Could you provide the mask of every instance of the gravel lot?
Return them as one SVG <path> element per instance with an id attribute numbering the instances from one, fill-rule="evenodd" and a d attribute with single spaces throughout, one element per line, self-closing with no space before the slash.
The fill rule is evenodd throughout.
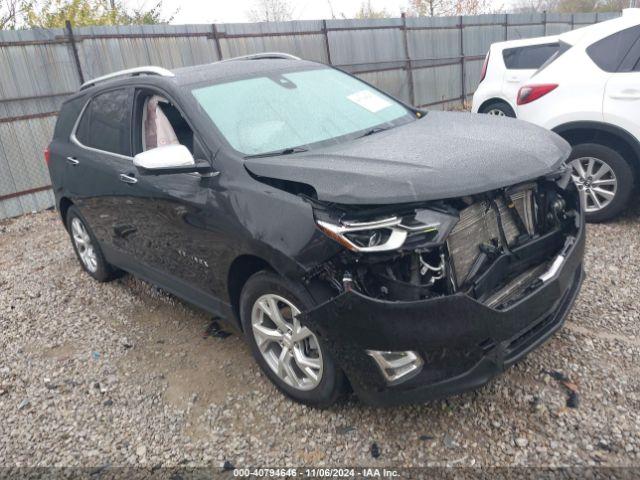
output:
<path id="1" fill-rule="evenodd" d="M 236 335 L 223 339 L 205 335 L 211 318 L 184 303 L 128 276 L 109 284 L 98 284 L 82 272 L 56 213 L 50 211 L 0 223 L 0 466 L 11 466 L 194 465 L 220 466 L 225 460 L 236 466 L 331 466 L 520 465 L 543 466 L 576 465 L 640 465 L 640 313 L 638 271 L 640 264 L 640 207 L 617 222 L 588 228 L 587 280 L 566 325 L 551 341 L 484 388 L 445 401 L 399 408 L 373 409 L 352 398 L 329 411 L 317 411 L 293 403 L 278 393 L 256 367 L 243 340 Z M 379 458 L 371 457 L 372 443 L 379 447 Z"/>

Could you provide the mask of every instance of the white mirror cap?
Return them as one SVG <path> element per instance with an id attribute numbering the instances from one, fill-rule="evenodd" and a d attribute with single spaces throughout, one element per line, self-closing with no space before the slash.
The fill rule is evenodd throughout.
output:
<path id="1" fill-rule="evenodd" d="M 195 165 L 194 159 L 190 152 L 185 146 L 177 144 L 178 145 L 169 145 L 156 148 L 137 154 L 134 158 L 134 165 L 148 170 L 184 167 Z"/>
<path id="2" fill-rule="evenodd" d="M 627 8 L 622 10 L 622 13 L 623 17 L 640 17 L 640 8 Z"/>

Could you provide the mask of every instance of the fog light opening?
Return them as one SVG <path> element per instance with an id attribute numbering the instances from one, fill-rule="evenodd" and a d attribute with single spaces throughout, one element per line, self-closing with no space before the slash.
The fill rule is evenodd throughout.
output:
<path id="1" fill-rule="evenodd" d="M 421 370 L 424 363 L 419 354 L 413 351 L 385 351 L 367 350 L 367 354 L 372 357 L 377 364 L 388 385 L 394 385 L 405 381 L 417 375 Z"/>

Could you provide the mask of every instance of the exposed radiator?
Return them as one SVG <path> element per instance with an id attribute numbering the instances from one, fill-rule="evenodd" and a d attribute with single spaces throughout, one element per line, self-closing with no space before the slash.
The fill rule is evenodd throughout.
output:
<path id="1" fill-rule="evenodd" d="M 471 205 L 460 212 L 460 219 L 448 237 L 447 243 L 457 281 L 459 285 L 466 279 L 476 259 L 481 252 L 480 245 L 485 244 L 489 245 L 493 244 L 501 245 L 497 216 L 495 210 L 488 201 L 481 201 Z M 525 190 L 512 195 L 511 199 L 517 212 L 510 211 L 502 198 L 496 198 L 495 202 L 499 210 L 505 235 L 508 245 L 512 245 L 519 236 L 524 233 L 534 234 L 534 220 L 531 190 Z M 522 231 L 518 226 L 518 222 L 513 218 L 516 212 L 522 221 Z"/>

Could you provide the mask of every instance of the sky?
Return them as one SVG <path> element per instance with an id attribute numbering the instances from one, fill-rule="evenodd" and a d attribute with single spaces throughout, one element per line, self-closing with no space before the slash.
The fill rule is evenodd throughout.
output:
<path id="1" fill-rule="evenodd" d="M 248 22 L 247 13 L 255 4 L 255 0 L 164 0 L 165 11 L 170 12 L 180 8 L 172 23 L 176 24 L 195 23 L 217 23 Z M 290 0 L 293 10 L 293 20 L 326 19 L 332 18 L 332 8 L 336 17 L 341 18 L 343 14 L 348 18 L 353 18 L 363 0 Z M 401 12 L 408 9 L 409 0 L 371 0 L 372 6 L 376 9 L 385 9 L 394 16 L 399 16 Z"/>

